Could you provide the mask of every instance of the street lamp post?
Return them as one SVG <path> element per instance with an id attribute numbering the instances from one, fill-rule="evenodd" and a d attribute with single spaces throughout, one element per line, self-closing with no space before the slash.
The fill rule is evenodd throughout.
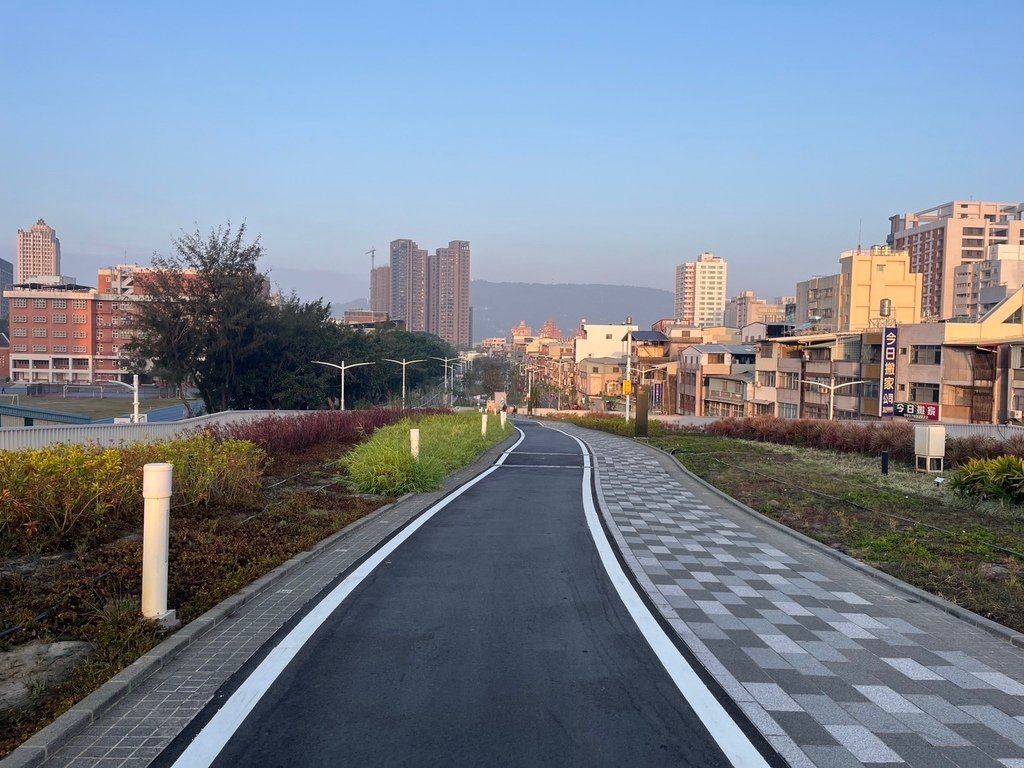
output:
<path id="1" fill-rule="evenodd" d="M 97 383 L 106 384 L 112 384 L 126 387 L 133 390 L 133 414 L 131 423 L 135 424 L 140 423 L 139 402 L 139 378 L 138 374 L 133 374 L 133 384 L 129 384 L 115 379 L 103 380 Z"/>
<path id="2" fill-rule="evenodd" d="M 830 377 L 830 384 L 824 384 L 819 382 L 807 380 L 801 380 L 801 384 L 805 384 L 819 387 L 829 392 L 829 399 L 828 420 L 833 420 L 834 414 L 835 391 L 840 388 L 860 384 L 871 383 L 866 380 L 851 381 L 838 384 L 834 383 L 835 379 L 834 375 Z"/>
<path id="3" fill-rule="evenodd" d="M 406 370 L 407 366 L 416 363 L 425 361 L 425 359 L 421 359 L 407 360 L 404 358 L 401 360 L 386 358 L 384 360 L 398 364 L 402 366 L 402 409 L 405 410 L 406 406 Z"/>
<path id="4" fill-rule="evenodd" d="M 448 381 L 448 373 L 450 367 L 451 369 L 451 389 L 449 394 L 448 403 L 449 407 L 453 407 L 454 387 L 454 361 L 458 360 L 458 357 L 441 357 L 431 356 L 431 359 L 437 360 L 443 362 L 444 366 L 444 381 L 445 389 L 449 390 Z"/>
<path id="5" fill-rule="evenodd" d="M 627 391 L 625 399 L 625 420 L 628 424 L 630 420 L 630 394 L 632 386 L 631 375 L 632 342 L 631 333 L 631 329 L 627 328 L 626 343 L 626 375 Z"/>
<path id="6" fill-rule="evenodd" d="M 352 368 L 361 366 L 375 364 L 372 362 L 363 362 L 351 364 L 346 364 L 343 360 L 340 365 L 328 362 L 313 360 L 312 363 L 335 368 L 339 370 L 340 374 L 340 392 L 339 411 L 345 411 L 345 372 Z"/>

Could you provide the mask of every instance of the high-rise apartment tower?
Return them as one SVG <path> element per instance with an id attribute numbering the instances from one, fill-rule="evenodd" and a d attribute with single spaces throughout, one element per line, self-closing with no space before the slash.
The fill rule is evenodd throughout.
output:
<path id="1" fill-rule="evenodd" d="M 684 324 L 696 326 L 708 326 L 719 325 L 723 323 L 727 286 L 727 264 L 723 259 L 705 251 L 695 261 L 677 265 L 675 280 L 675 317 Z"/>
<path id="2" fill-rule="evenodd" d="M 887 242 L 896 250 L 909 251 L 912 271 L 923 275 L 922 312 L 927 319 L 948 319 L 954 316 L 955 291 L 954 286 L 955 270 L 959 265 L 986 260 L 990 245 L 1024 245 L 1024 204 L 974 201 L 954 201 L 927 210 L 890 217 L 891 229 Z"/>
<path id="3" fill-rule="evenodd" d="M 472 310 L 470 306 L 471 258 L 469 241 L 451 240 L 446 248 L 438 248 L 432 256 L 410 239 L 401 239 L 390 242 L 390 311 L 392 319 L 401 320 L 408 331 L 425 331 L 436 335 L 460 349 L 470 348 L 472 340 Z"/>
<path id="4" fill-rule="evenodd" d="M 60 275 L 60 243 L 53 228 L 40 218 L 29 230 L 17 230 L 17 282 L 21 284 L 36 276 L 53 276 Z"/>

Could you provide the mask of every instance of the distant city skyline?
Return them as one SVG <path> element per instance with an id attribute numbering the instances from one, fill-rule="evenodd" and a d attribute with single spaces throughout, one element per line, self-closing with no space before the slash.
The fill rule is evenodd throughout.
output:
<path id="1" fill-rule="evenodd" d="M 175 234 L 243 220 L 262 237 L 272 278 L 286 291 L 302 276 L 329 301 L 369 298 L 369 248 L 382 254 L 397 236 L 444 243 L 452 231 L 473 242 L 475 280 L 621 284 L 671 289 L 675 267 L 709 250 L 730 263 L 729 295 L 750 289 L 763 298 L 789 294 L 798 280 L 835 273 L 841 252 L 886 241 L 890 217 L 954 200 L 1020 200 L 1024 164 L 1017 134 L 1023 105 L 992 74 L 1016 72 L 1021 59 L 1013 45 L 992 45 L 992 26 L 1007 13 L 1005 4 L 978 2 L 967 15 L 953 2 L 845 5 L 653 4 L 633 9 L 576 4 L 493 7 L 395 5 L 342 7 L 233 9 L 186 2 L 171 7 L 17 5 L 4 10 L 5 27 L 19 31 L 0 50 L 6 104 L 32 106 L 0 125 L 0 174 L 16 182 L 0 187 L 0 258 L 16 261 L 14 233 L 43 217 L 60 233 L 64 272 L 84 278 L 121 261 L 148 265 L 154 251 L 168 254 Z M 997 121 L 985 103 L 928 97 L 940 72 L 943 93 L 972 94 L 986 82 L 1001 92 Z M 424 40 L 458 40 L 453 55 L 424 56 Z"/>

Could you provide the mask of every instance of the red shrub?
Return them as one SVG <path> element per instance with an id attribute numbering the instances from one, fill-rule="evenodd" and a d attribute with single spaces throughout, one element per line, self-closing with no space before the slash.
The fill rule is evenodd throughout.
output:
<path id="1" fill-rule="evenodd" d="M 217 440 L 232 439 L 251 441 L 261 448 L 271 457 L 288 453 L 295 453 L 322 443 L 347 443 L 360 441 L 381 427 L 395 423 L 411 415 L 447 413 L 447 409 L 419 409 L 415 411 L 404 411 L 400 409 L 370 409 L 349 411 L 313 411 L 299 415 L 265 417 L 224 425 L 209 425 L 199 430 L 211 433 Z"/>

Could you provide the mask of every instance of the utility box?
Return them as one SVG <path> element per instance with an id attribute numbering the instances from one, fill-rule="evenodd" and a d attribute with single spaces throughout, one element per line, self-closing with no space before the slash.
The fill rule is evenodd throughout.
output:
<path id="1" fill-rule="evenodd" d="M 945 450 L 945 427 L 938 425 L 915 425 L 915 441 L 916 471 L 942 473 Z"/>

